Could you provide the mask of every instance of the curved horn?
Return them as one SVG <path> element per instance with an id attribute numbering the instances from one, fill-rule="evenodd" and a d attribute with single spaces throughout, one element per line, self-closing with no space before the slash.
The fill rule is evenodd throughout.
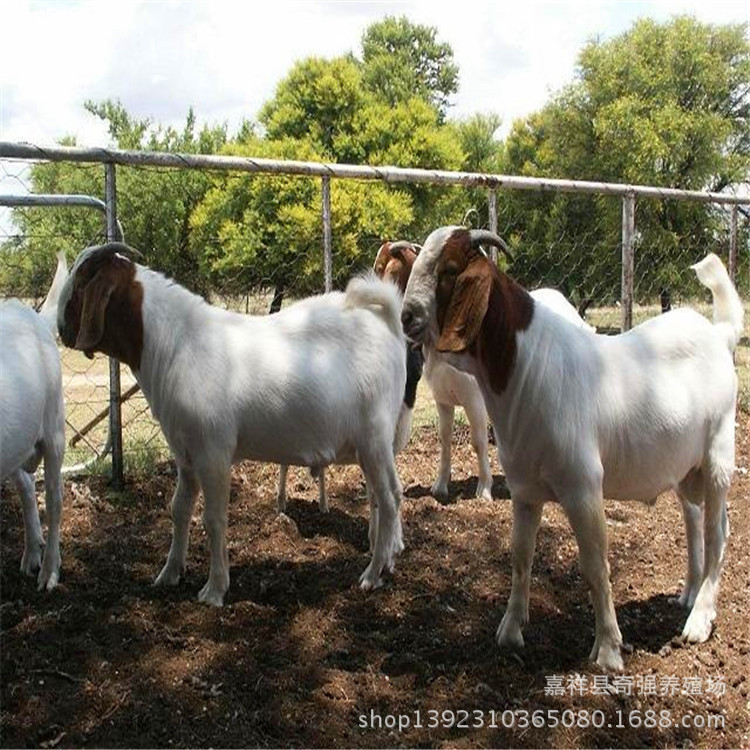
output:
<path id="1" fill-rule="evenodd" d="M 139 251 L 123 242 L 118 241 L 114 242 L 110 242 L 104 245 L 96 246 L 96 251 L 107 255 L 117 253 L 130 258 L 143 258 L 143 255 Z"/>
<path id="2" fill-rule="evenodd" d="M 70 273 L 71 277 L 75 275 L 82 265 L 91 261 L 100 262 L 110 257 L 115 254 L 120 254 L 131 259 L 136 258 L 142 258 L 141 253 L 135 249 L 121 242 L 111 242 L 103 245 L 91 246 L 84 249 L 77 257 L 71 269 Z"/>
<path id="3" fill-rule="evenodd" d="M 478 222 L 479 217 L 479 213 L 478 213 L 477 209 L 472 207 L 467 210 L 464 215 L 462 222 L 462 226 L 469 228 L 469 216 L 475 216 Z"/>
<path id="4" fill-rule="evenodd" d="M 389 250 L 393 251 L 394 250 L 398 251 L 403 250 L 410 250 L 417 253 L 416 246 L 412 243 L 408 241 L 404 240 L 399 240 L 394 242 L 389 243 Z"/>
<path id="5" fill-rule="evenodd" d="M 481 245 L 488 245 L 493 246 L 502 251 L 511 262 L 514 260 L 513 255 L 505 241 L 493 232 L 486 230 L 470 230 L 470 236 L 472 247 L 478 248 Z"/>

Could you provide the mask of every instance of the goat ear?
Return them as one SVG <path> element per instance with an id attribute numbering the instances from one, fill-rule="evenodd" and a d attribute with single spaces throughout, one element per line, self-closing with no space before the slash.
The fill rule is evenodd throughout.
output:
<path id="1" fill-rule="evenodd" d="M 436 347 L 439 352 L 462 352 L 471 346 L 478 334 L 487 311 L 492 283 L 492 271 L 489 263 L 481 258 L 476 258 L 469 263 L 466 268 L 457 278 L 443 320 L 441 334 Z M 438 309 L 438 320 L 442 312 Z"/>
<path id="2" fill-rule="evenodd" d="M 86 351 L 93 350 L 100 342 L 104 334 L 105 317 L 106 309 L 115 286 L 115 280 L 105 267 L 84 287 L 84 296 L 78 334 L 74 345 L 76 349 Z"/>

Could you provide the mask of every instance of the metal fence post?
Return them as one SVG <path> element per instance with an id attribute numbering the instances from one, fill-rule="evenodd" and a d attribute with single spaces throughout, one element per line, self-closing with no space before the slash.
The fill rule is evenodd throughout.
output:
<path id="1" fill-rule="evenodd" d="M 330 177 L 322 176 L 322 209 L 323 231 L 324 269 L 325 288 L 325 292 L 332 292 L 332 240 L 331 215 Z"/>
<path id="2" fill-rule="evenodd" d="M 489 226 L 490 231 L 496 234 L 498 230 L 497 207 L 497 194 L 495 189 L 489 189 L 488 194 Z M 490 256 L 493 262 L 497 265 L 498 257 L 498 252 L 497 248 L 493 247 L 490 250 Z"/>
<path id="3" fill-rule="evenodd" d="M 109 412 L 112 459 L 112 484 L 115 490 L 120 490 L 124 485 L 123 454 L 122 436 L 120 368 L 119 362 L 113 358 L 109 358 L 110 406 Z M 107 225 L 107 240 L 111 242 L 121 239 L 117 219 L 116 194 L 116 173 L 114 163 L 106 163 L 105 168 L 105 194 Z"/>
<path id="4" fill-rule="evenodd" d="M 738 206 L 735 204 L 731 206 L 730 221 L 729 261 L 729 275 L 732 283 L 736 285 L 738 246 Z"/>
<path id="5" fill-rule="evenodd" d="M 632 329 L 633 317 L 634 254 L 635 222 L 635 193 L 630 192 L 623 197 L 622 226 L 622 265 L 621 288 L 621 331 L 624 332 Z"/>

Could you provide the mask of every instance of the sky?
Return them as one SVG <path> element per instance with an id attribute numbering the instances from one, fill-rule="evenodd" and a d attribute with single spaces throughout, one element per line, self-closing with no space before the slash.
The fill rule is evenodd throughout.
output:
<path id="1" fill-rule="evenodd" d="M 362 33 L 372 23 L 388 15 L 406 15 L 411 21 L 437 27 L 439 39 L 450 44 L 460 71 L 459 91 L 448 114 L 453 118 L 491 110 L 503 117 L 502 136 L 515 120 L 541 107 L 551 94 L 573 79 L 577 54 L 588 39 L 607 39 L 628 29 L 637 18 L 648 17 L 661 21 L 683 12 L 710 23 L 750 22 L 750 2 L 729 2 L 718 0 L 642 0 L 634 2 L 531 1 L 515 2 L 414 2 L 255 1 L 102 0 L 3 0 L 0 39 L 0 140 L 50 145 L 72 134 L 81 146 L 109 145 L 105 124 L 83 110 L 84 100 L 120 99 L 130 114 L 179 127 L 192 105 L 200 123 L 229 123 L 230 134 L 243 118 L 253 119 L 295 61 L 310 55 L 331 57 L 352 51 L 358 54 Z"/>

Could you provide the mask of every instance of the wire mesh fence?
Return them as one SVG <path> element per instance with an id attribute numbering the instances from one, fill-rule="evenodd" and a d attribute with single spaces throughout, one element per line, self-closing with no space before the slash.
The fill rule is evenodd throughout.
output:
<path id="1" fill-rule="evenodd" d="M 146 263 L 222 307 L 252 314 L 266 314 L 307 295 L 343 287 L 351 276 L 372 265 L 379 246 L 385 239 L 408 239 L 420 243 L 438 224 L 462 224 L 498 230 L 513 250 L 513 259 L 499 258 L 501 265 L 527 288 L 554 287 L 563 292 L 585 318 L 602 333 L 619 332 L 624 319 L 622 303 L 632 301 L 632 320 L 635 324 L 670 307 L 690 303 L 709 311 L 709 298 L 689 267 L 711 250 L 728 262 L 732 240 L 737 253 L 736 278 L 742 296 L 750 296 L 748 221 L 736 208 L 699 195 L 691 201 L 673 191 L 645 187 L 634 199 L 634 231 L 623 239 L 623 204 L 635 193 L 613 186 L 546 180 L 535 186 L 520 178 L 449 174 L 443 185 L 438 174 L 411 170 L 376 169 L 374 177 L 347 166 L 340 175 L 329 165 L 255 161 L 251 170 L 231 161 L 182 155 L 176 163 L 162 164 L 160 158 L 173 155 L 99 151 L 82 161 L 79 152 L 24 152 L 40 161 L 22 161 L 16 144 L 0 144 L 0 196 L 71 192 L 105 199 L 105 163 L 117 165 L 117 212 L 127 241 L 143 253 Z M 62 250 L 71 262 L 83 247 L 106 240 L 106 225 L 100 213 L 84 207 L 62 206 L 4 208 L 0 197 L 0 297 L 19 297 L 38 307 L 54 274 L 55 252 Z M 90 361 L 81 353 L 61 348 L 69 435 L 66 465 L 82 464 L 106 452 L 111 386 L 107 358 L 97 355 Z M 168 448 L 130 371 L 122 371 L 120 400 L 125 470 L 131 473 L 168 455 Z M 623 287 L 623 244 L 633 247 L 632 289 Z M 742 369 L 750 371 L 746 342 L 737 359 Z"/>

